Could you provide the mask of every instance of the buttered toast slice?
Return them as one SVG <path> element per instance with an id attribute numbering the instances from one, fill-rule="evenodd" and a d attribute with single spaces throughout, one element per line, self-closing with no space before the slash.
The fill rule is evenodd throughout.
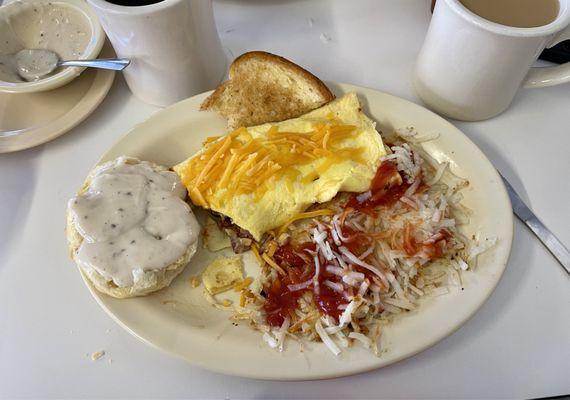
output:
<path id="1" fill-rule="evenodd" d="M 243 126 L 247 127 L 269 122 L 275 122 L 297 117 L 317 108 L 333 100 L 334 96 L 322 81 L 312 74 L 299 66 L 284 58 L 267 52 L 254 51 L 243 54 L 232 63 L 229 69 L 229 80 L 221 84 L 201 105 L 201 110 L 210 110 L 218 112 L 228 120 L 228 128 L 232 130 Z"/>

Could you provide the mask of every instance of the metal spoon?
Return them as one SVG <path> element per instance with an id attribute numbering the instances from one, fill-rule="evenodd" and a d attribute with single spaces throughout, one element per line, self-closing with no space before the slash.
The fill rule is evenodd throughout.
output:
<path id="1" fill-rule="evenodd" d="M 28 81 L 34 81 L 42 78 L 54 71 L 58 67 L 68 66 L 85 67 L 114 70 L 122 70 L 130 64 L 130 60 L 118 58 L 114 59 L 75 60 L 61 61 L 56 53 L 45 49 L 24 49 L 15 54 L 15 59 L 18 74 L 24 79 Z"/>

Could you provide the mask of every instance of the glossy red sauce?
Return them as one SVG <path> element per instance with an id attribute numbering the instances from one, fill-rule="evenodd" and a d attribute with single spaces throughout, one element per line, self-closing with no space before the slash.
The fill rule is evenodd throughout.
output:
<path id="1" fill-rule="evenodd" d="M 432 244 L 422 244 L 422 250 L 424 250 L 431 259 L 435 259 L 443 257 L 445 253 L 445 247 L 447 243 L 448 239 L 452 237 L 452 235 L 448 230 L 442 229 L 439 233 L 443 236 Z"/>
<path id="2" fill-rule="evenodd" d="M 326 263 L 322 263 L 323 267 L 321 269 L 319 276 L 319 287 L 318 294 L 316 290 L 313 291 L 314 298 L 317 306 L 321 312 L 334 318 L 338 321 L 339 316 L 342 314 L 342 310 L 338 309 L 339 305 L 348 303 L 348 301 L 343 294 L 336 291 L 323 283 L 327 280 L 337 283 L 342 283 L 342 278 L 330 272 L 326 271 Z"/>
<path id="3" fill-rule="evenodd" d="M 264 289 L 266 300 L 264 307 L 267 323 L 271 326 L 281 326 L 285 318 L 291 314 L 296 309 L 298 300 L 304 292 L 304 290 L 290 292 L 288 285 L 296 284 L 304 282 L 310 279 L 314 274 L 314 266 L 299 255 L 306 249 L 314 250 L 316 246 L 310 242 L 298 247 L 294 247 L 290 245 L 286 245 L 278 248 L 274 255 L 274 259 L 283 269 L 288 274 L 285 276 L 280 276 L 272 282 L 271 286 L 265 287 Z"/>
<path id="4" fill-rule="evenodd" d="M 347 241 L 343 242 L 343 246 L 344 246 L 350 251 L 355 254 L 360 254 L 367 249 L 370 244 L 372 240 L 369 236 L 361 232 L 353 230 L 353 229 L 345 225 L 342 229 L 342 233 L 343 237 L 348 237 Z M 331 243 L 331 247 L 332 245 L 335 243 Z M 336 250 L 336 246 L 334 249 Z"/>
<path id="5" fill-rule="evenodd" d="M 326 262 L 322 261 L 319 277 L 319 286 L 318 295 L 312 283 L 308 288 L 291 292 L 287 286 L 305 282 L 313 277 L 315 272 L 315 266 L 310 256 L 306 260 L 298 254 L 306 253 L 305 249 L 315 251 L 315 243 L 304 243 L 297 246 L 285 245 L 278 248 L 274 255 L 274 259 L 285 271 L 287 275 L 278 277 L 271 285 L 264 288 L 266 300 L 264 306 L 267 324 L 276 327 L 282 325 L 285 318 L 291 315 L 297 307 L 298 299 L 307 291 L 313 291 L 313 297 L 318 310 L 337 319 L 343 311 L 338 309 L 338 305 L 348 303 L 343 295 L 324 285 L 325 280 L 341 283 L 341 278 L 326 271 Z"/>
<path id="6" fill-rule="evenodd" d="M 383 161 L 379 166 L 370 186 L 370 190 L 373 192 L 378 191 L 384 189 L 389 186 L 395 175 L 399 175 L 396 163 L 392 161 Z"/>
<path id="7" fill-rule="evenodd" d="M 314 298 L 317 306 L 321 312 L 334 318 L 335 318 L 338 323 L 338 319 L 343 311 L 338 308 L 340 304 L 347 304 L 348 302 L 342 293 L 337 292 L 322 283 L 325 280 L 324 277 L 318 281 L 320 281 L 319 288 L 319 294 L 314 293 Z M 341 280 L 336 279 L 337 282 Z"/>
<path id="8" fill-rule="evenodd" d="M 289 316 L 297 306 L 298 298 L 303 294 L 302 290 L 293 292 L 289 291 L 287 285 L 292 283 L 290 280 L 289 276 L 276 278 L 270 287 L 265 287 L 264 290 L 266 298 L 264 309 L 266 313 L 266 321 L 271 326 L 280 326 L 283 324 L 285 317 Z"/>
<path id="9" fill-rule="evenodd" d="M 404 239 L 403 248 L 407 255 L 413 256 L 423 251 L 430 259 L 437 259 L 443 257 L 445 253 L 445 247 L 449 238 L 453 237 L 447 230 L 443 229 L 438 232 L 441 236 L 439 239 L 432 243 L 426 244 L 418 242 L 415 238 L 413 228 L 407 238 L 405 235 Z"/>
<path id="10" fill-rule="evenodd" d="M 316 251 L 315 243 L 308 242 L 295 246 L 288 244 L 278 248 L 273 257 L 285 272 L 286 276 L 279 276 L 271 285 L 264 288 L 266 300 L 264 305 L 267 323 L 271 326 L 277 327 L 282 325 L 285 318 L 292 315 L 297 307 L 299 298 L 307 291 L 312 291 L 314 300 L 317 307 L 321 312 L 338 320 L 342 312 L 338 307 L 349 302 L 344 295 L 325 285 L 326 280 L 337 283 L 342 283 L 341 277 L 326 271 L 326 260 L 321 260 L 321 267 L 319 277 L 319 287 L 317 291 L 313 284 L 304 289 L 292 292 L 287 286 L 306 282 L 314 277 L 315 269 L 313 256 L 309 255 L 305 250 Z M 357 201 L 357 195 L 353 195 L 346 204 L 345 207 L 376 216 L 375 208 L 385 206 L 390 207 L 401 198 L 410 185 L 401 180 L 395 163 L 391 161 L 386 161 L 381 163 L 371 183 L 371 197 L 363 202 Z M 442 237 L 431 244 L 423 244 L 416 241 L 414 233 L 414 228 L 410 226 L 404 235 L 403 248 L 408 255 L 414 255 L 423 250 L 432 260 L 444 256 L 447 241 L 452 235 L 446 230 L 440 231 Z M 374 239 L 364 233 L 358 232 L 346 226 L 342 228 L 342 235 L 350 239 L 342 244 L 354 254 L 360 254 L 365 251 Z M 355 270 L 364 273 L 366 277 L 372 281 L 375 275 L 370 271 L 359 266 L 354 266 Z M 416 191 L 421 193 L 429 188 L 423 181 Z M 329 240 L 331 247 L 338 252 L 338 248 Z"/>
<path id="11" fill-rule="evenodd" d="M 419 185 L 415 192 L 416 194 L 420 194 L 426 192 L 429 188 L 429 186 L 425 183 L 423 179 L 422 180 Z M 423 175 L 422 176 L 423 178 Z"/>
<path id="12" fill-rule="evenodd" d="M 298 254 L 302 253 L 306 249 L 311 251 L 315 251 L 316 247 L 313 243 L 308 242 L 295 247 L 289 244 L 279 247 L 275 252 L 273 256 L 276 262 L 282 267 L 304 267 L 307 261 Z M 305 252 L 306 256 L 311 256 L 306 252 Z"/>
<path id="13" fill-rule="evenodd" d="M 371 197 L 363 202 L 358 202 L 357 195 L 353 195 L 345 206 L 363 212 L 369 213 L 375 215 L 374 209 L 383 206 L 390 206 L 397 202 L 403 195 L 410 185 L 404 182 L 400 184 L 395 184 L 398 180 L 399 173 L 395 163 L 391 161 L 384 161 L 379 166 L 370 186 Z"/>

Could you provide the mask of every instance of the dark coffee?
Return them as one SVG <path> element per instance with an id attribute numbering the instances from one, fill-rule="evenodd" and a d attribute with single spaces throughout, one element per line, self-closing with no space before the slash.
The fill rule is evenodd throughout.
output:
<path id="1" fill-rule="evenodd" d="M 107 2 L 118 5 L 123 6 L 144 6 L 154 4 L 160 2 L 164 0 L 106 0 Z"/>

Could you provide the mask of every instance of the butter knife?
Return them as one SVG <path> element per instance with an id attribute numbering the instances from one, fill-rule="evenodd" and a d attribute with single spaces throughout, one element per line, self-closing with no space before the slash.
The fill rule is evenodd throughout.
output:
<path id="1" fill-rule="evenodd" d="M 504 176 L 499 173 L 505 185 L 512 204 L 513 212 L 522 222 L 526 224 L 545 246 L 551 253 L 570 276 L 570 252 L 560 241 L 536 216 L 525 204 Z"/>

